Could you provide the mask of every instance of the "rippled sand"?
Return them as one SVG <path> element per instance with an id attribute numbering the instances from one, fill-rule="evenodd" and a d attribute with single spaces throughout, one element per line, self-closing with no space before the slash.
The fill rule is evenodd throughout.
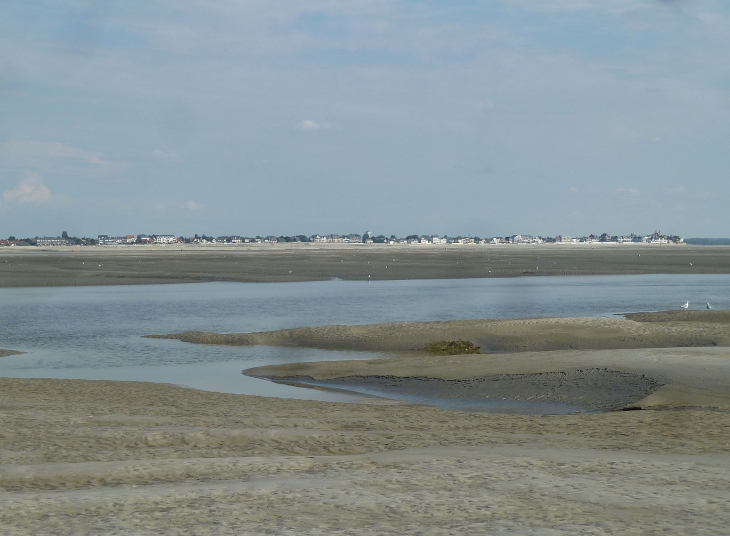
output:
<path id="1" fill-rule="evenodd" d="M 118 382 L 0 379 L 0 489 L 0 531 L 4 534 L 210 534 L 273 533 L 278 534 L 489 533 L 647 533 L 722 534 L 730 524 L 730 416 L 726 413 L 702 411 L 646 411 L 564 416 L 530 416 L 451 412 L 412 406 L 337 404 L 210 393 L 163 385 Z"/>

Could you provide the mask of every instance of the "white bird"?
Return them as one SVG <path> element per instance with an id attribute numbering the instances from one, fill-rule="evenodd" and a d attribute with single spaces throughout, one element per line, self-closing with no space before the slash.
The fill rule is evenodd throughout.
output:
<path id="1" fill-rule="evenodd" d="M 680 305 L 680 307 L 686 310 L 689 306 L 689 302 L 688 301 L 684 304 Z"/>
<path id="2" fill-rule="evenodd" d="M 709 301 L 706 305 L 708 310 L 713 308 L 711 306 L 709 303 Z"/>

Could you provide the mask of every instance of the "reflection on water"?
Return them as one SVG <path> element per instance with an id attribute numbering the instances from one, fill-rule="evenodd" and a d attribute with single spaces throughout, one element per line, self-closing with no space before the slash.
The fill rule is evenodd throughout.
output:
<path id="1" fill-rule="evenodd" d="M 0 375 L 12 377 L 39 377 L 150 380 L 218 391 L 332 400 L 346 396 L 284 386 L 240 375 L 240 370 L 262 365 L 330 359 L 370 358 L 375 354 L 290 348 L 201 346 L 171 340 L 145 339 L 140 335 L 195 330 L 226 332 L 247 332 L 316 325 L 537 316 L 600 316 L 624 312 L 673 309 L 688 299 L 691 305 L 711 302 L 716 309 L 730 308 L 730 275 L 644 275 L 636 276 L 550 277 L 495 279 L 359 282 L 335 281 L 261 284 L 219 283 L 172 285 L 0 289 L 0 321 L 4 329 L 0 347 L 29 353 L 0 359 Z"/>

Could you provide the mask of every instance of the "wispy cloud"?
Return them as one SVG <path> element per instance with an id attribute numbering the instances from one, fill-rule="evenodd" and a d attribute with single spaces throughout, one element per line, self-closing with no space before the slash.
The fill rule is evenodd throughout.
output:
<path id="1" fill-rule="evenodd" d="M 184 205 L 187 209 L 195 211 L 200 210 L 207 208 L 206 205 L 200 204 L 192 200 L 190 200 Z"/>
<path id="2" fill-rule="evenodd" d="M 300 131 L 307 132 L 312 132 L 317 131 L 328 128 L 327 123 L 323 123 L 319 122 L 309 119 L 300 122 L 295 125 L 295 128 Z"/>
<path id="3" fill-rule="evenodd" d="M 6 159 L 27 161 L 28 159 L 45 158 L 53 158 L 74 159 L 79 160 L 85 163 L 105 168 L 110 167 L 112 163 L 108 160 L 104 159 L 101 153 L 81 150 L 68 145 L 56 142 L 22 141 L 10 141 L 0 145 L 0 152 Z"/>
<path id="4" fill-rule="evenodd" d="M 39 205 L 51 199 L 51 193 L 49 188 L 44 184 L 41 175 L 34 173 L 26 172 L 24 177 L 14 189 L 10 190 L 6 190 L 3 194 L 3 198 L 8 202 L 23 203 L 34 203 Z"/>
<path id="5" fill-rule="evenodd" d="M 629 188 L 617 188 L 616 192 L 621 193 L 627 193 L 633 196 L 638 196 L 640 195 L 640 191 L 636 188 L 631 187 Z"/>

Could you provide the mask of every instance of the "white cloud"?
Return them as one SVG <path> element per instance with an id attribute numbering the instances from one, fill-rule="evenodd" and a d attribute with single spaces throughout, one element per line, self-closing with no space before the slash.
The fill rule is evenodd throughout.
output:
<path id="1" fill-rule="evenodd" d="M 318 131 L 327 127 L 326 123 L 319 123 L 313 120 L 303 120 L 295 125 L 296 129 L 301 131 L 308 132 Z"/>
<path id="2" fill-rule="evenodd" d="M 7 201 L 21 203 L 32 203 L 41 204 L 51 199 L 51 193 L 48 187 L 42 182 L 42 178 L 38 174 L 34 173 L 26 172 L 24 177 L 15 189 L 7 190 L 3 194 L 3 198 Z"/>
<path id="3" fill-rule="evenodd" d="M 158 149 L 155 149 L 148 154 L 150 158 L 162 161 L 173 161 L 178 159 L 178 155 L 174 150 L 166 151 Z"/>
<path id="4" fill-rule="evenodd" d="M 633 196 L 637 196 L 641 193 L 640 192 L 637 188 L 618 188 L 617 191 L 619 193 L 627 193 Z"/>
<path id="5" fill-rule="evenodd" d="M 199 204 L 192 200 L 191 200 L 186 203 L 185 202 L 185 207 L 189 209 L 190 210 L 201 210 L 206 208 L 206 206 L 201 204 Z"/>

